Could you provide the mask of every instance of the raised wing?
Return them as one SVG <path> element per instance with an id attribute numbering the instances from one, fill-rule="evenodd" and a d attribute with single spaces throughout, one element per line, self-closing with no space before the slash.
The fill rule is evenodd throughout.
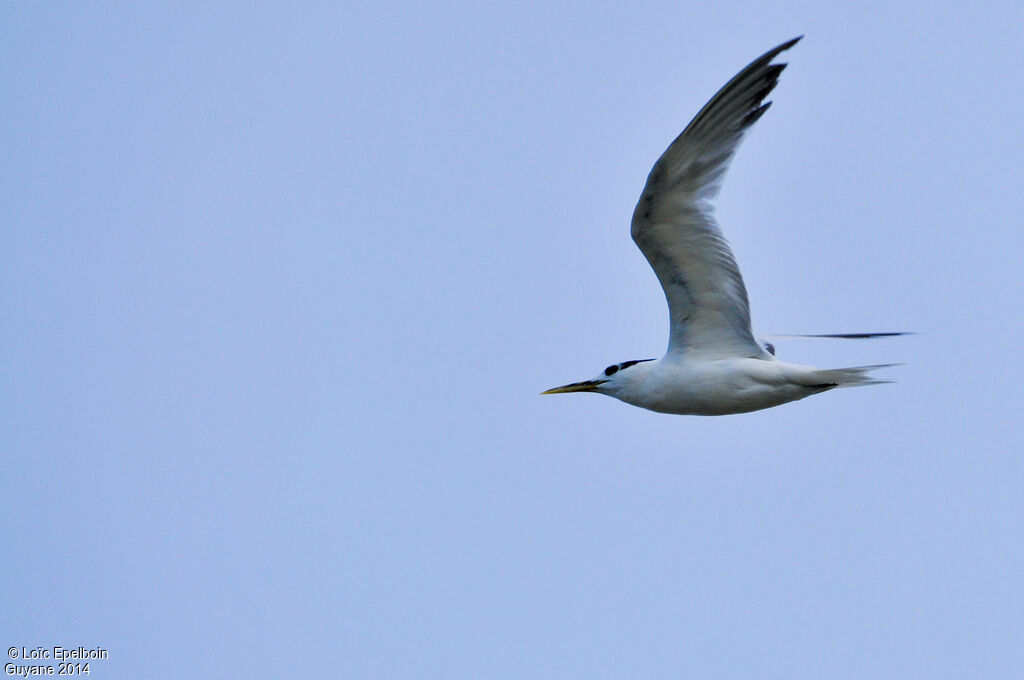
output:
<path id="1" fill-rule="evenodd" d="M 670 335 L 668 352 L 698 353 L 708 358 L 741 356 L 771 358 L 752 335 L 748 299 L 743 280 L 730 248 L 713 217 L 710 200 L 718 194 L 726 169 L 745 133 L 771 105 L 762 101 L 773 89 L 785 64 L 771 64 L 773 58 L 799 41 L 799 37 L 774 48 L 743 69 L 708 102 L 653 166 L 632 219 L 631 235 L 654 270 L 664 290 L 670 311 Z"/>

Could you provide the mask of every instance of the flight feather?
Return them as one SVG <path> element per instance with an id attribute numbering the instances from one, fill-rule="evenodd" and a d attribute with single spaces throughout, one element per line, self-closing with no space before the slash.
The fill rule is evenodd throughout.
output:
<path id="1" fill-rule="evenodd" d="M 699 354 L 708 358 L 737 356 L 771 358 L 752 335 L 748 296 L 733 254 L 715 220 L 710 202 L 718 193 L 727 168 L 746 131 L 765 113 L 771 103 L 763 101 L 776 85 L 785 64 L 772 63 L 773 58 L 799 41 L 798 37 L 763 54 L 730 80 L 701 110 L 654 164 L 632 218 L 631 235 L 653 268 L 665 292 L 670 312 L 670 336 L 668 352 Z"/>

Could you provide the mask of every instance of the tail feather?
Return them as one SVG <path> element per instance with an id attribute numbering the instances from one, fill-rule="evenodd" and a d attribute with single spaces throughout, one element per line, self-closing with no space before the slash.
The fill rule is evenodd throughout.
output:
<path id="1" fill-rule="evenodd" d="M 866 385 L 892 383 L 893 380 L 875 378 L 869 374 L 875 370 L 901 365 L 894 363 L 834 369 L 823 369 L 816 371 L 809 376 L 813 380 L 815 385 L 841 387 L 852 387 Z"/>

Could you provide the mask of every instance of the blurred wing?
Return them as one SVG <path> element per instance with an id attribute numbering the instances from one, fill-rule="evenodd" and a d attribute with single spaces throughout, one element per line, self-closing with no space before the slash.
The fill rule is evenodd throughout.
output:
<path id="1" fill-rule="evenodd" d="M 776 339 L 795 339 L 799 340 L 806 339 L 873 339 L 878 338 L 903 336 L 917 334 L 914 332 L 871 332 L 867 333 L 850 333 L 828 334 L 775 334 L 764 337 Z"/>
<path id="2" fill-rule="evenodd" d="M 773 58 L 799 41 L 799 37 L 770 50 L 741 71 L 708 102 L 653 166 L 632 219 L 631 235 L 654 270 L 664 290 L 670 311 L 670 335 L 668 352 L 698 353 L 708 358 L 741 356 L 770 358 L 751 333 L 749 305 L 744 283 L 730 248 L 713 217 L 710 200 L 718 194 L 726 169 L 745 133 L 771 105 L 762 102 L 776 85 L 785 64 L 771 64 Z"/>

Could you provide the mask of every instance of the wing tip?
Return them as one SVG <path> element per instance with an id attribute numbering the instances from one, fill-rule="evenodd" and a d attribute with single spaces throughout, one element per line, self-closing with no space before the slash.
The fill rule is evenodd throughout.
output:
<path id="1" fill-rule="evenodd" d="M 877 332 L 855 333 L 836 333 L 814 334 L 772 334 L 763 336 L 775 339 L 868 339 L 894 337 L 902 336 L 919 335 L 921 332 L 913 331 L 901 331 L 897 332 Z"/>
<path id="2" fill-rule="evenodd" d="M 775 49 L 776 54 L 780 52 L 784 51 L 792 47 L 804 38 L 804 34 L 801 34 L 783 43 L 776 48 Z"/>
<path id="3" fill-rule="evenodd" d="M 772 102 L 768 101 L 750 112 L 745 116 L 740 126 L 741 130 L 751 127 L 755 123 L 764 115 L 771 106 Z"/>
<path id="4" fill-rule="evenodd" d="M 767 63 L 783 52 L 791 48 L 803 39 L 804 35 L 802 34 L 785 42 L 768 51 L 758 61 L 765 63 Z M 781 63 L 776 65 L 779 66 L 779 71 L 787 65 L 786 63 Z"/>

